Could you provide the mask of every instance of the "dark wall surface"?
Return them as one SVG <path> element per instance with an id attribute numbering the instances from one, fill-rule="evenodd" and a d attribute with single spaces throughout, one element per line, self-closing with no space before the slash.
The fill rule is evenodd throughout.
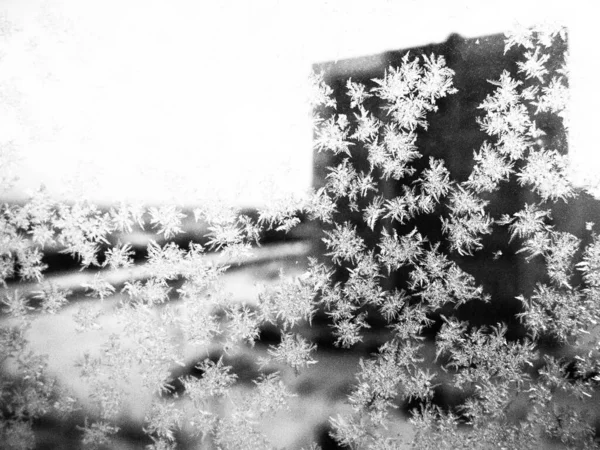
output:
<path id="1" fill-rule="evenodd" d="M 456 182 L 466 181 L 474 165 L 473 152 L 479 150 L 484 141 L 495 142 L 479 128 L 476 118 L 484 116 L 484 110 L 477 108 L 496 87 L 487 80 L 497 80 L 505 69 L 518 79 L 517 62 L 523 59 L 523 50 L 515 47 L 505 53 L 504 35 L 500 34 L 474 39 L 465 39 L 457 35 L 451 35 L 446 42 L 359 58 L 314 65 L 315 71 L 324 73 L 324 80 L 333 90 L 337 105 L 336 114 L 345 114 L 351 119 L 356 111 L 351 109 L 346 87 L 347 79 L 365 84 L 369 88 L 374 87 L 373 78 L 384 78 L 386 68 L 400 66 L 402 58 L 409 50 L 411 57 L 434 54 L 444 56 L 447 66 L 455 71 L 454 84 L 458 92 L 438 101 L 439 110 L 427 114 L 428 130 L 418 130 L 417 148 L 423 156 L 412 164 L 417 170 L 415 175 L 399 181 L 379 181 L 379 190 L 389 199 L 401 194 L 403 185 L 410 185 L 428 163 L 430 155 L 442 159 Z M 440 218 L 446 209 L 439 205 L 433 214 L 420 214 L 416 219 L 403 226 L 394 225 L 399 234 L 410 232 L 416 226 L 432 242 L 442 241 L 441 249 L 464 270 L 474 276 L 493 300 L 490 306 L 477 301 L 462 306 L 456 315 L 475 324 L 494 324 L 500 321 L 508 323 L 513 336 L 522 335 L 523 331 L 519 326 L 515 316 L 520 310 L 520 302 L 514 298 L 520 294 L 531 295 L 536 282 L 544 281 L 545 267 L 540 256 L 527 263 L 523 254 L 515 254 L 521 244 L 517 239 L 510 243 L 507 228 L 494 225 L 492 234 L 483 237 L 484 248 L 470 256 L 462 257 L 445 247 Z M 553 224 L 558 231 L 568 231 L 583 240 L 581 248 L 590 241 L 590 232 L 585 230 L 586 221 L 600 223 L 600 203 L 585 193 L 567 203 L 560 200 L 555 204 L 546 203 L 540 207 L 552 209 Z M 513 176 L 509 182 L 503 182 L 497 192 L 482 195 L 489 203 L 486 209 L 493 219 L 499 219 L 502 214 L 512 214 L 523 208 L 526 203 L 537 203 L 540 199 L 528 189 L 519 186 Z M 566 132 L 559 118 L 549 114 L 536 116 L 537 127 L 546 133 L 538 144 L 564 153 L 568 152 Z M 339 205 L 338 223 L 348 220 L 354 223 L 370 247 L 378 243 L 381 226 L 373 232 L 364 225 L 361 212 L 349 212 L 342 201 Z M 326 184 L 327 168 L 339 163 L 343 157 L 324 151 L 314 151 L 314 188 L 320 188 Z M 353 165 L 357 170 L 368 171 L 367 150 L 358 143 L 351 148 Z M 365 101 L 365 108 L 379 118 L 385 121 L 385 113 L 380 107 L 381 99 L 370 98 Z M 400 271 L 392 274 L 385 287 L 405 287 L 407 273 Z M 564 44 L 550 50 L 555 55 L 564 53 Z M 359 203 L 361 209 L 369 202 Z"/>

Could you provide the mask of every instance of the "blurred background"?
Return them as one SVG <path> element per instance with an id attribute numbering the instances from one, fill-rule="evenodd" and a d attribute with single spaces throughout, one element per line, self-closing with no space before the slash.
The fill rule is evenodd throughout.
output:
<path id="1" fill-rule="evenodd" d="M 574 96 L 582 120 L 574 120 L 580 159 L 596 161 L 593 115 L 587 114 L 591 95 L 596 95 L 597 58 L 593 58 L 594 28 L 589 1 L 563 2 L 507 1 L 501 2 L 385 1 L 317 1 L 287 2 L 271 0 L 257 2 L 174 0 L 89 1 L 73 0 L 1 0 L 0 9 L 0 148 L 5 154 L 17 154 L 19 183 L 2 198 L 20 198 L 43 182 L 53 194 L 64 198 L 74 191 L 102 204 L 124 199 L 193 204 L 216 195 L 246 205 L 259 205 L 275 183 L 277 189 L 302 194 L 311 184 L 312 165 L 311 126 L 307 104 L 307 80 L 312 64 L 375 54 L 445 41 L 452 32 L 466 38 L 502 33 L 516 24 L 527 26 L 546 20 L 557 20 L 570 26 Z"/>

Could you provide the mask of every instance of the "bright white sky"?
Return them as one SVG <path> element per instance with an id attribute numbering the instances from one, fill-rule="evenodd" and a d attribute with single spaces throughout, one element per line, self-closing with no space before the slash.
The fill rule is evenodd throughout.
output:
<path id="1" fill-rule="evenodd" d="M 584 18 L 569 30 L 575 62 L 597 39 L 593 15 L 585 2 L 493 1 L 327 1 L 79 0 L 0 0 L 0 146 L 12 145 L 21 158 L 17 194 L 42 183 L 59 196 L 69 186 L 101 203 L 126 198 L 153 202 L 177 200 L 189 204 L 215 195 L 244 204 L 259 204 L 273 187 L 299 193 L 311 186 L 311 127 L 308 117 L 306 79 L 312 63 L 361 56 L 445 40 L 452 31 L 469 38 L 505 31 L 516 21 L 528 26 L 544 19 L 560 19 L 572 26 L 571 15 Z M 573 75 L 589 86 L 596 78 L 588 63 L 575 66 Z M 581 115 L 580 127 L 586 122 L 594 130 L 593 116 Z M 591 141 L 578 132 L 587 150 Z M 582 88 L 573 95 L 590 95 Z"/>

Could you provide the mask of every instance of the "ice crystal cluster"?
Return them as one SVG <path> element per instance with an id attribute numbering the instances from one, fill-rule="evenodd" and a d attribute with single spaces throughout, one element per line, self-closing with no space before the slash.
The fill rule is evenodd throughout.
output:
<path id="1" fill-rule="evenodd" d="M 516 449 L 540 449 L 550 442 L 570 448 L 596 448 L 594 424 L 586 409 L 600 382 L 598 323 L 600 319 L 600 239 L 588 223 L 588 245 L 568 231 L 555 229 L 551 206 L 583 194 L 570 183 L 565 148 L 542 147 L 536 119 L 541 114 L 557 115 L 567 129 L 568 84 L 565 56 L 551 53 L 554 44 L 567 41 L 563 27 L 542 26 L 506 34 L 506 52 L 514 47 L 523 52 L 514 74 L 506 70 L 489 82 L 489 93 L 479 107 L 478 127 L 489 136 L 473 154 L 473 169 L 465 181 L 454 180 L 444 160 L 420 154 L 417 137 L 428 130 L 428 117 L 437 113 L 440 100 L 455 94 L 454 73 L 441 56 L 406 54 L 399 65 L 367 85 L 348 79 L 343 93 L 335 92 L 318 72 L 312 75 L 316 151 L 329 153 L 336 163 L 328 169 L 325 186 L 311 193 L 307 200 L 279 199 L 260 211 L 256 219 L 218 202 L 194 210 L 194 220 L 207 225 L 207 243 L 180 247 L 173 239 L 182 233 L 183 210 L 174 205 L 147 207 L 123 203 L 105 212 L 84 200 L 68 204 L 57 202 L 40 190 L 23 206 L 1 206 L 0 280 L 6 288 L 10 279 L 39 285 L 31 294 L 5 288 L 1 308 L 10 319 L 0 330 L 0 361 L 19 376 L 1 382 L 0 440 L 8 448 L 35 448 L 35 421 L 49 414 L 67 417 L 78 409 L 77 400 L 48 374 L 44 357 L 29 352 L 27 332 L 40 315 L 54 315 L 72 300 L 73 293 L 45 281 L 43 249 L 58 247 L 97 274 L 81 288 L 97 303 L 86 302 L 72 318 L 81 334 L 97 328 L 103 300 L 119 294 L 117 314 L 132 345 L 124 346 L 119 335 L 110 335 L 97 354 L 82 354 L 78 364 L 82 377 L 88 381 L 94 410 L 79 428 L 84 448 L 102 448 L 119 434 L 118 420 L 128 395 L 121 385 L 128 381 L 155 395 L 145 414 L 144 430 L 153 449 L 175 449 L 181 430 L 210 441 L 216 449 L 272 448 L 257 424 L 284 409 L 293 395 L 277 372 L 266 371 L 254 381 L 253 395 L 239 396 L 237 374 L 221 359 L 198 362 L 199 377 L 173 375 L 186 358 L 180 342 L 199 350 L 217 344 L 225 354 L 240 346 L 253 346 L 265 324 L 280 329 L 281 343 L 270 346 L 260 367 L 289 366 L 296 375 L 315 363 L 315 344 L 299 330 L 310 327 L 317 312 L 326 312 L 335 344 L 346 349 L 361 344 L 374 316 L 385 322 L 390 337 L 371 356 L 361 360 L 355 383 L 347 399 L 349 412 L 330 418 L 331 435 L 340 445 L 355 449 Z M 527 333 L 516 338 L 509 337 L 507 323 L 476 326 L 453 314 L 463 305 L 495 301 L 457 261 L 481 253 L 486 237 L 496 233 L 519 245 L 518 258 L 544 263 L 545 272 L 531 295 L 520 295 L 521 308 L 517 318 Z M 220 281 L 230 262 L 249 252 L 267 229 L 288 232 L 305 220 L 316 221 L 323 230 L 324 256 L 310 260 L 306 274 L 263 290 L 253 306 L 233 302 Z M 118 292 L 106 273 L 134 269 L 131 244 L 113 241 L 110 236 L 142 228 L 153 230 L 161 240 L 148 245 L 144 277 L 131 277 Z M 529 200 L 516 213 L 493 216 L 488 209 L 490 195 L 510 181 L 530 191 Z M 463 401 L 454 406 L 439 407 L 433 399 L 439 386 L 461 392 Z M 411 403 L 412 436 L 397 435 L 398 406 Z M 434 241 L 420 227 L 419 217 L 438 214 L 442 240 Z M 541 341 L 555 341 L 572 351 L 565 360 L 542 351 Z M 435 334 L 433 355 L 425 351 L 428 332 L 436 319 L 442 322 Z M 336 95 L 347 94 L 353 114 L 338 113 Z M 399 270 L 406 274 L 402 287 L 388 282 Z M 386 182 L 402 186 L 394 196 L 381 190 Z M 167 396 L 176 381 L 183 387 L 178 396 Z M 366 169 L 355 162 L 358 154 L 369 163 Z M 372 246 L 365 237 L 365 230 L 377 236 Z M 220 252 L 220 258 L 206 258 L 210 251 Z M 214 404 L 228 404 L 226 415 Z"/>

